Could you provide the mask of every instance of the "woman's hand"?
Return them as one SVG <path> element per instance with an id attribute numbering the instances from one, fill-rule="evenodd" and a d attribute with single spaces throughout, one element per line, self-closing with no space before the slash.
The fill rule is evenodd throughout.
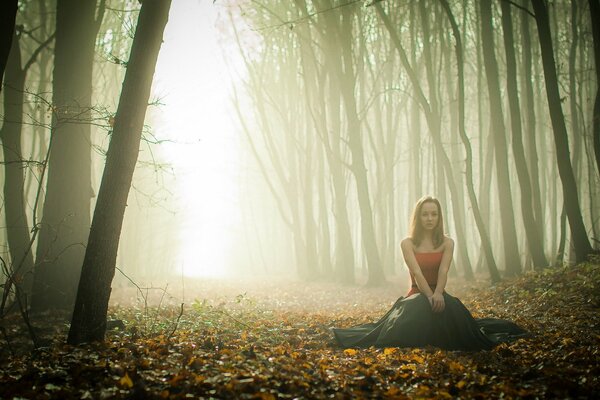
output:
<path id="1" fill-rule="evenodd" d="M 443 295 L 439 293 L 434 293 L 430 298 L 429 296 L 429 301 L 432 308 L 432 311 L 438 313 L 438 312 L 442 312 L 445 308 L 445 303 Z"/>

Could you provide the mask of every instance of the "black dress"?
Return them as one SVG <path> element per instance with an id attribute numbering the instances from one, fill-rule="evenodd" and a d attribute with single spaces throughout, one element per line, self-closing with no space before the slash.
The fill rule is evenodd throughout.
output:
<path id="1" fill-rule="evenodd" d="M 492 318 L 474 319 L 459 299 L 444 292 L 445 310 L 438 313 L 433 312 L 426 296 L 420 293 L 414 284 L 407 297 L 400 297 L 386 314 L 377 322 L 344 329 L 335 328 L 333 331 L 338 344 L 344 347 L 419 347 L 432 346 L 448 350 L 489 350 L 499 343 L 515 340 L 521 337 L 529 337 L 529 333 L 510 321 Z M 416 253 L 417 260 L 430 286 L 434 286 L 441 259 L 441 253 Z"/>

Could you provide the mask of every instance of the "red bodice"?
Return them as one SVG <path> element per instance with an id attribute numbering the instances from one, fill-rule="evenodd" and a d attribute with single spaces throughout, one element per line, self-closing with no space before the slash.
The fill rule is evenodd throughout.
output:
<path id="1" fill-rule="evenodd" d="M 438 273 L 443 254 L 443 252 L 439 252 L 419 253 L 415 252 L 415 257 L 428 284 L 434 291 L 437 283 Z M 416 293 L 421 293 L 417 286 L 415 279 L 412 273 L 410 273 L 411 281 L 411 288 L 406 297 L 408 297 Z"/>

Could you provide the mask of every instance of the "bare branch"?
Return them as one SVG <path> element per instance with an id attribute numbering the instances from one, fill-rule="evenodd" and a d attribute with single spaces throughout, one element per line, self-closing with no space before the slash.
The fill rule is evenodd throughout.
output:
<path id="1" fill-rule="evenodd" d="M 526 8 L 510 0 L 501 0 L 519 9 L 528 14 L 532 17 L 535 18 L 535 14 Z"/>
<path id="2" fill-rule="evenodd" d="M 35 61 L 40 52 L 46 48 L 52 40 L 54 40 L 56 33 L 51 34 L 46 40 L 39 45 L 37 49 L 33 52 L 31 56 L 25 65 L 22 69 L 23 72 L 29 71 L 28 70 Z"/>
<path id="3" fill-rule="evenodd" d="M 316 15 L 320 14 L 364 1 L 365 0 L 352 0 L 347 3 L 337 5 L 329 8 L 314 12 L 292 20 L 284 21 L 276 15 L 264 5 L 253 0 L 253 2 L 273 15 L 282 21 L 282 23 L 263 27 L 255 29 L 253 30 L 258 32 L 263 30 L 274 29 L 285 26 L 289 26 L 291 30 L 294 24 L 307 20 Z M 372 2 L 373 5 L 376 2 Z"/>

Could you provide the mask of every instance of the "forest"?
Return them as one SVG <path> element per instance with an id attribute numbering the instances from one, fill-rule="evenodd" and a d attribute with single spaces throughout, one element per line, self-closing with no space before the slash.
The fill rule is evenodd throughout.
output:
<path id="1" fill-rule="evenodd" d="M 346 398 L 598 398 L 600 387 L 600 0 L 3 0 L 0 11 L 0 399 L 213 398 L 279 399 Z M 450 315 L 453 296 L 465 305 L 470 327 L 490 319 L 520 327 L 526 333 L 518 337 L 494 336 L 493 345 L 474 350 L 437 343 L 343 346 L 336 329 L 402 321 L 414 299 L 428 299 L 434 316 L 436 294 L 444 299 L 441 315 Z M 434 254 L 443 254 L 431 283 L 418 252 Z M 419 205 L 437 202 L 435 228 L 426 228 Z M 438 227 L 444 237 L 427 245 Z M 472 328 L 489 339 L 489 330 Z"/>

